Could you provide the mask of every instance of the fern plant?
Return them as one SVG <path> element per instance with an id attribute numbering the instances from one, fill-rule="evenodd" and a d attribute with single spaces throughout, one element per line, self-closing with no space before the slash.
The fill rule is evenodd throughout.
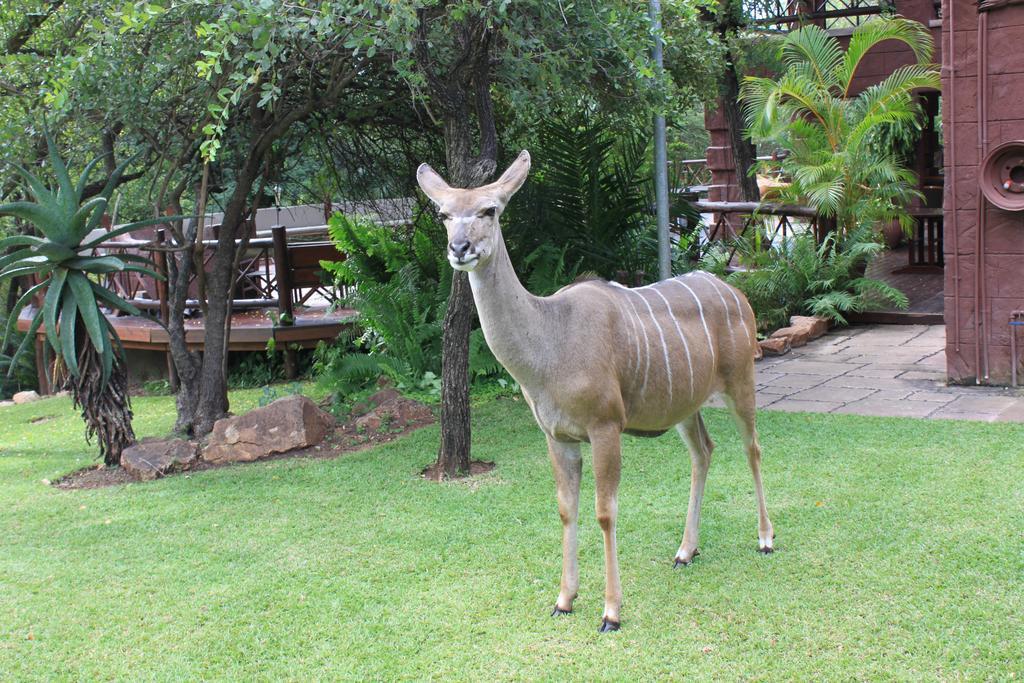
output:
<path id="1" fill-rule="evenodd" d="M 420 215 L 408 233 L 360 219 L 337 214 L 330 220 L 329 231 L 335 246 L 348 257 L 344 261 L 322 264 L 348 291 L 345 303 L 359 312 L 360 334 L 343 338 L 333 349 L 324 348 L 318 351 L 316 370 L 326 384 L 344 394 L 351 393 L 383 374 L 399 384 L 416 387 L 425 376 L 439 376 L 441 371 L 442 326 L 451 284 L 451 270 L 445 261 L 445 240 L 443 228 L 427 215 Z M 476 330 L 471 337 L 470 372 L 473 380 L 503 372 L 484 342 L 481 331 Z"/>
<path id="2" fill-rule="evenodd" d="M 513 262 L 522 268 L 524 280 L 535 294 L 548 294 L 583 273 L 591 273 L 610 279 L 619 271 L 657 273 L 657 234 L 650 207 L 651 183 L 648 171 L 647 136 L 639 132 L 632 135 L 619 135 L 604 121 L 582 114 L 565 119 L 551 118 L 540 124 L 538 151 L 534 158 L 534 179 L 520 191 L 527 199 L 508 208 L 502 219 L 503 229 Z"/>
<path id="3" fill-rule="evenodd" d="M 797 314 L 822 316 L 846 325 L 846 314 L 865 310 L 874 305 L 882 305 L 904 308 L 909 304 L 905 295 L 887 283 L 860 274 L 867 262 L 885 247 L 876 240 L 871 226 L 857 226 L 843 238 L 831 232 L 819 245 L 811 232 L 797 234 L 786 246 L 776 249 L 763 250 L 751 240 L 740 240 L 736 251 L 751 266 L 747 269 L 729 272 L 730 252 L 722 244 L 711 250 L 701 264 L 704 268 L 718 275 L 744 292 L 756 313 L 759 330 L 770 331 L 786 325 L 791 315 Z"/>

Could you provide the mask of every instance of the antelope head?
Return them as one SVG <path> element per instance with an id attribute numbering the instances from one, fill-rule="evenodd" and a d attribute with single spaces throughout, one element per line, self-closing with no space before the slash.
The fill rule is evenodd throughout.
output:
<path id="1" fill-rule="evenodd" d="M 530 154 L 524 149 L 497 181 L 477 188 L 463 189 L 450 187 L 428 164 L 421 164 L 417 170 L 417 180 L 421 189 L 435 205 L 446 228 L 448 241 L 447 256 L 452 267 L 457 270 L 471 271 L 488 262 L 501 239 L 499 217 L 513 194 L 521 187 L 527 176 L 530 168 Z"/>

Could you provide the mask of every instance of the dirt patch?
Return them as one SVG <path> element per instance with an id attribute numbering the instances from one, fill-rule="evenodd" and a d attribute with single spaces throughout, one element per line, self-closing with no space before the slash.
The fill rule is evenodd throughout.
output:
<path id="1" fill-rule="evenodd" d="M 493 462 L 473 460 L 470 464 L 470 469 L 468 473 L 455 478 L 461 479 L 487 473 L 493 471 L 497 465 Z M 444 477 L 443 472 L 434 463 L 432 465 L 423 470 L 421 474 L 425 479 L 433 481 L 444 481 L 449 479 Z"/>
<path id="2" fill-rule="evenodd" d="M 78 470 L 52 482 L 53 486 L 60 489 L 93 489 L 128 483 L 134 481 L 125 470 L 119 467 L 110 467 L 100 464 Z"/>
<path id="3" fill-rule="evenodd" d="M 329 459 L 356 452 L 381 444 L 390 442 L 411 432 L 434 423 L 435 419 L 429 407 L 403 397 L 395 396 L 377 406 L 374 410 L 363 415 L 355 416 L 335 428 L 320 445 L 272 455 L 253 462 L 266 462 L 290 458 Z M 59 489 L 92 489 L 136 482 L 123 468 L 94 465 L 71 473 L 50 483 Z M 242 467 L 253 463 L 212 463 L 199 459 L 187 470 L 166 475 L 175 476 L 225 467 Z M 370 416 L 378 416 L 378 420 L 366 419 Z M 494 467 L 492 462 L 489 468 L 481 471 L 488 471 Z"/>

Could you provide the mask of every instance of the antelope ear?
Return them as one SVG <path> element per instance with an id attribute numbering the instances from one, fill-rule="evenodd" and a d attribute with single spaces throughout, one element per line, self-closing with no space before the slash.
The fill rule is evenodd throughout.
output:
<path id="1" fill-rule="evenodd" d="M 502 202 L 507 203 L 513 194 L 520 189 L 527 177 L 531 164 L 531 158 L 528 150 L 522 150 L 517 157 L 499 179 L 491 185 L 498 193 Z"/>
<path id="2" fill-rule="evenodd" d="M 444 196 L 451 188 L 428 164 L 424 163 L 418 167 L 416 174 L 417 181 L 421 189 L 434 204 L 440 206 Z"/>

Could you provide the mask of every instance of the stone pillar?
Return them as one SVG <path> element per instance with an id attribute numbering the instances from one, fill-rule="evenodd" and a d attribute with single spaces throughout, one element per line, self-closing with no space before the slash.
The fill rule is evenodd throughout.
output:
<path id="1" fill-rule="evenodd" d="M 711 182 L 708 193 L 708 201 L 744 201 L 737 180 L 732 148 L 732 138 L 728 123 L 720 107 L 705 109 L 705 126 L 710 136 L 710 145 L 706 150 L 706 160 L 711 176 Z M 738 231 L 739 226 L 729 226 L 732 231 Z M 719 234 L 718 237 L 730 236 L 732 232 L 726 235 Z"/>

